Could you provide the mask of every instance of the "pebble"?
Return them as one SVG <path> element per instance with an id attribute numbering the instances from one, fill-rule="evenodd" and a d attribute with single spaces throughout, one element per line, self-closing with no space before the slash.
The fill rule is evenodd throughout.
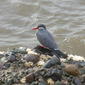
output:
<path id="1" fill-rule="evenodd" d="M 6 69 L 10 67 L 10 64 L 9 63 L 5 63 L 4 66 L 5 70 Z"/>
<path id="2" fill-rule="evenodd" d="M 85 83 L 85 75 L 84 73 L 81 77 L 81 82 L 84 83 Z"/>
<path id="3" fill-rule="evenodd" d="M 40 60 L 37 64 L 37 66 L 42 66 L 46 63 L 42 60 Z"/>
<path id="4" fill-rule="evenodd" d="M 30 83 L 34 81 L 35 77 L 34 78 L 34 73 L 29 73 L 29 74 L 21 79 L 20 82 L 24 84 L 25 83 Z"/>
<path id="5" fill-rule="evenodd" d="M 33 82 L 35 79 L 34 73 L 31 73 L 27 75 L 26 78 L 26 82 L 29 83 Z"/>
<path id="6" fill-rule="evenodd" d="M 33 81 L 33 82 L 29 84 L 28 83 L 25 85 L 39 85 L 38 81 Z"/>
<path id="7" fill-rule="evenodd" d="M 0 60 L 0 62 L 5 63 L 8 61 L 6 57 L 2 57 Z"/>
<path id="8" fill-rule="evenodd" d="M 27 53 L 28 54 L 32 54 L 37 55 L 37 53 L 28 48 L 26 49 Z"/>
<path id="9" fill-rule="evenodd" d="M 38 63 L 37 62 L 39 61 L 40 57 L 38 54 L 27 54 L 22 58 L 28 62 Z"/>
<path id="10" fill-rule="evenodd" d="M 48 85 L 54 85 L 54 82 L 50 77 L 47 81 Z"/>
<path id="11" fill-rule="evenodd" d="M 66 80 L 61 80 L 61 85 L 69 85 L 69 82 Z"/>
<path id="12" fill-rule="evenodd" d="M 81 82 L 79 78 L 74 78 L 73 81 L 75 85 L 81 85 Z"/>
<path id="13" fill-rule="evenodd" d="M 0 70 L 2 70 L 4 66 L 3 63 L 0 63 Z"/>
<path id="14" fill-rule="evenodd" d="M 40 58 L 45 61 L 47 61 L 47 60 L 52 58 L 52 56 L 46 55 L 42 55 L 44 54 L 40 55 Z"/>
<path id="15" fill-rule="evenodd" d="M 38 85 L 47 85 L 47 82 L 41 78 L 37 81 L 39 81 Z"/>
<path id="16" fill-rule="evenodd" d="M 25 84 L 26 82 L 26 77 L 23 77 L 20 81 L 20 83 Z"/>
<path id="17" fill-rule="evenodd" d="M 57 81 L 56 80 L 55 85 L 62 85 L 61 82 L 62 81 Z"/>
<path id="18" fill-rule="evenodd" d="M 27 53 L 26 49 L 28 48 L 25 47 L 18 47 L 20 48 L 16 48 L 12 50 L 12 52 L 17 53 L 26 54 Z"/>
<path id="19" fill-rule="evenodd" d="M 5 56 L 5 52 L 4 51 L 0 51 L 0 58 L 4 56 Z"/>
<path id="20" fill-rule="evenodd" d="M 50 78 L 55 81 L 63 79 L 62 78 L 63 71 L 56 68 L 51 68 L 51 70 L 50 68 L 44 76 L 46 78 Z"/>
<path id="21" fill-rule="evenodd" d="M 80 72 L 76 65 L 72 64 L 66 64 L 64 70 L 66 72 L 71 75 L 76 76 L 77 76 L 81 73 Z"/>
<path id="22" fill-rule="evenodd" d="M 85 67 L 84 67 L 80 69 L 80 73 L 83 74 L 85 74 Z"/>
<path id="23" fill-rule="evenodd" d="M 33 62 L 25 62 L 24 65 L 26 67 L 32 67 L 33 66 Z"/>
<path id="24" fill-rule="evenodd" d="M 49 68 L 56 65 L 60 65 L 61 64 L 59 59 L 55 56 L 53 57 L 47 61 L 45 65 L 42 67 L 46 68 Z"/>
<path id="25" fill-rule="evenodd" d="M 11 55 L 8 56 L 8 60 L 9 62 L 13 62 L 16 61 L 16 56 L 11 54 Z"/>
<path id="26" fill-rule="evenodd" d="M 73 59 L 75 61 L 85 61 L 85 58 L 81 56 L 73 55 L 72 54 L 68 55 L 68 59 L 67 57 L 68 60 Z"/>

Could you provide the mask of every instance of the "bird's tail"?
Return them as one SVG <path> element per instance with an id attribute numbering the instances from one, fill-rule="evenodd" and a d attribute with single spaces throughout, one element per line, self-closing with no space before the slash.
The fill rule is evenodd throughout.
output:
<path id="1" fill-rule="evenodd" d="M 68 56 L 68 55 L 59 50 L 53 50 L 54 55 L 55 55 L 59 58 L 67 58 Z"/>

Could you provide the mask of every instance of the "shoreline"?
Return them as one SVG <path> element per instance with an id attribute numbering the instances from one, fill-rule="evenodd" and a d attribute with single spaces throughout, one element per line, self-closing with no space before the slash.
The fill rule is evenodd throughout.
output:
<path id="1" fill-rule="evenodd" d="M 85 58 L 80 56 L 70 54 L 69 56 L 68 54 L 68 58 L 64 59 L 65 58 L 61 58 L 61 64 L 58 63 L 58 61 L 57 57 L 53 56 L 50 56 L 50 54 L 44 50 L 42 48 L 42 52 L 41 53 L 39 49 L 33 49 L 32 49 L 24 47 L 18 47 L 20 48 L 16 48 L 6 52 L 0 52 L 0 69 L 1 73 L 0 78 L 0 85 L 27 85 L 25 84 L 30 85 L 36 85 L 34 84 L 39 85 L 37 84 L 42 85 L 62 85 L 62 84 L 66 85 L 75 84 L 73 85 L 77 84 L 81 85 L 85 84 L 85 80 L 84 82 L 85 76 Z M 37 50 L 37 52 L 35 51 Z"/>

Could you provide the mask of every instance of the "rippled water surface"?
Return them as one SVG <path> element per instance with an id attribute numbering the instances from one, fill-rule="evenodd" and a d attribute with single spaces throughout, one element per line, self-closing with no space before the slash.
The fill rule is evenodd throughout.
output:
<path id="1" fill-rule="evenodd" d="M 0 50 L 6 50 L 9 48 L 24 46 L 29 47 L 33 47 L 39 44 L 35 36 L 35 32 L 31 30 L 33 26 L 34 27 L 38 25 L 38 24 L 42 23 L 46 25 L 48 30 L 53 34 L 55 39 L 59 46 L 61 50 L 66 52 L 70 54 L 70 53 L 79 55 L 84 56 L 85 56 L 85 0 L 0 0 Z"/>

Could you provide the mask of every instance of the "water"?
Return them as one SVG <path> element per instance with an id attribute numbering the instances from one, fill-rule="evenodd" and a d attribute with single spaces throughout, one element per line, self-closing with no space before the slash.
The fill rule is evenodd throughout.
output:
<path id="1" fill-rule="evenodd" d="M 73 54 L 83 56 L 85 56 L 85 0 L 0 0 L 0 50 L 7 50 L 8 48 L 11 49 L 15 47 L 25 46 L 26 47 L 33 47 L 39 44 L 35 36 L 35 31 L 32 31 L 32 27 L 36 27 L 38 24 L 42 23 L 46 25 L 48 30 L 53 34 L 55 39 L 59 46 L 61 50 L 66 52 L 69 54 Z"/>

